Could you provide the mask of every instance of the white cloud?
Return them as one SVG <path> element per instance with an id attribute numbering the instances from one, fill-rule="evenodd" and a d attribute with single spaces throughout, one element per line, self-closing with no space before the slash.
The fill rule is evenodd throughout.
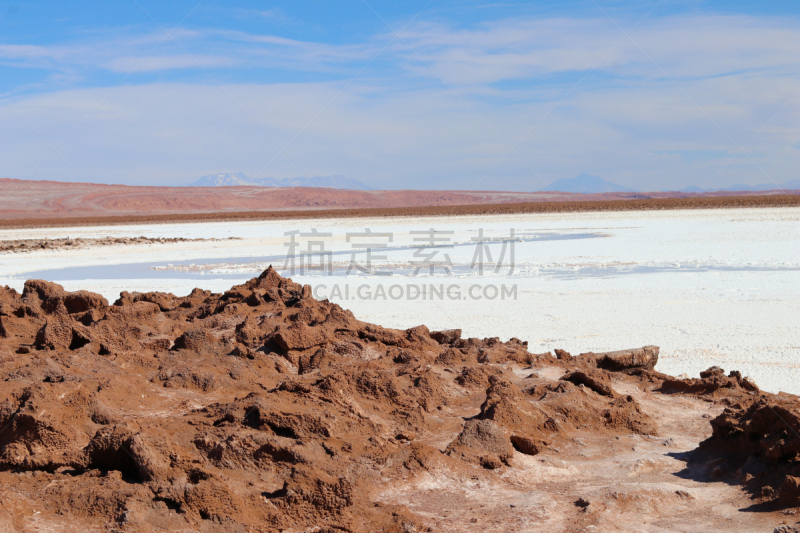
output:
<path id="1" fill-rule="evenodd" d="M 581 92 L 551 112 L 555 102 L 526 103 L 505 107 L 473 102 L 476 113 L 447 91 L 427 90 L 380 97 L 381 90 L 363 87 L 345 93 L 326 108 L 339 91 L 342 84 L 228 85 L 223 91 L 214 86 L 163 84 L 120 88 L 59 148 L 60 152 L 86 180 L 139 183 L 180 183 L 216 171 L 242 171 L 255 176 L 272 158 L 276 159 L 263 176 L 329 175 L 337 172 L 377 186 L 535 189 L 559 177 L 590 171 L 641 189 L 654 188 L 675 180 L 682 186 L 708 179 L 724 162 L 686 160 L 663 152 L 697 149 L 737 151 L 779 109 L 778 100 L 760 102 L 764 109 L 750 108 L 758 98 L 759 84 L 726 92 L 724 79 L 705 89 L 727 97 L 739 93 L 741 112 L 717 125 L 671 87 L 659 85 L 647 91 L 637 88 L 599 94 Z M 109 93 L 109 88 L 52 93 L 17 101 L 13 106 L 54 146 Z M 786 154 L 785 148 L 798 142 L 797 122 L 799 101 L 785 108 L 747 147 L 747 152 L 776 182 L 795 178 L 800 156 L 796 149 Z M 9 176 L 24 177 L 49 150 L 5 107 L 0 110 L 0 157 Z M 753 161 L 739 157 L 720 177 L 721 183 L 739 181 L 768 182 L 763 172 L 753 176 Z M 70 169 L 54 155 L 30 177 L 42 179 L 75 179 Z M 486 179 L 481 179 L 523 138 L 515 153 L 505 159 Z M 725 118 L 727 108 L 706 109 L 716 119 Z M 283 156 L 268 135 L 284 147 L 297 135 Z M 784 90 L 800 90 L 798 83 Z"/>

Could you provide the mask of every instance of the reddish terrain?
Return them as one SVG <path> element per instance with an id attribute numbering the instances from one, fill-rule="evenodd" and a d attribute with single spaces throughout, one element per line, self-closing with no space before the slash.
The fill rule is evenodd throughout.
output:
<path id="1" fill-rule="evenodd" d="M 800 204 L 800 191 L 693 193 L 670 192 L 583 194 L 552 192 L 529 193 L 480 191 L 359 191 L 331 189 L 243 187 L 149 187 L 0 179 L 0 226 L 9 227 L 48 225 L 108 224 L 113 223 L 219 219 L 377 216 L 463 214 L 484 214 L 561 211 L 697 208 L 702 207 L 786 206 Z"/>
<path id="2" fill-rule="evenodd" d="M 184 298 L 162 293 L 125 293 L 111 306 L 102 296 L 85 291 L 65 292 L 59 285 L 39 280 L 27 281 L 22 295 L 7 287 L 0 292 L 0 531 L 313 531 L 317 532 L 512 531 L 768 531 L 777 526 L 793 532 L 800 503 L 800 401 L 796 396 L 764 394 L 748 378 L 713 367 L 696 379 L 678 379 L 656 372 L 657 346 L 604 354 L 531 354 L 522 340 L 462 339 L 460 330 L 431 332 L 424 325 L 400 331 L 362 322 L 334 303 L 312 299 L 310 290 L 270 270 L 220 295 L 197 289 Z"/>

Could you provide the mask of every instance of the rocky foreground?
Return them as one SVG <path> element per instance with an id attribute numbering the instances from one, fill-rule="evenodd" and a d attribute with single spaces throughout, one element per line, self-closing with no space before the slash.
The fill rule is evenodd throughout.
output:
<path id="1" fill-rule="evenodd" d="M 312 299 L 310 288 L 282 278 L 271 268 L 258 277 L 219 295 L 196 289 L 186 298 L 162 293 L 125 293 L 111 306 L 102 296 L 39 280 L 27 281 L 22 295 L 6 287 L 0 293 L 0 531 L 314 531 L 318 532 L 509 531 L 794 531 L 800 505 L 800 402 L 796 396 L 767 394 L 738 373 L 711 367 L 697 379 L 678 379 L 656 372 L 657 346 L 604 354 L 533 353 L 518 339 L 462 339 L 459 330 L 431 332 L 424 325 L 401 331 L 362 322 L 334 303 Z"/>

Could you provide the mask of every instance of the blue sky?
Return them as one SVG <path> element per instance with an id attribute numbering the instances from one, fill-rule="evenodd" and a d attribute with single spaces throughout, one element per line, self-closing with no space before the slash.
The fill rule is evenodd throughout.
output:
<path id="1" fill-rule="evenodd" d="M 535 190 L 561 178 L 588 173 L 640 190 L 677 189 L 690 185 L 724 187 L 734 183 L 779 183 L 800 177 L 800 2 L 635 1 L 511 2 L 466 1 L 220 2 L 4 2 L 0 2 L 0 177 L 134 184 L 187 184 L 205 174 L 229 172 L 276 178 L 341 174 L 379 188 L 403 188 Z"/>

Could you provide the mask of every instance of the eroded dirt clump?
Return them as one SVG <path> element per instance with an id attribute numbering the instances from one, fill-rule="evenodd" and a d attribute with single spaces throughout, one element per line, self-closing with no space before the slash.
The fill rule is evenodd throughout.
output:
<path id="1" fill-rule="evenodd" d="M 657 347 L 606 354 L 531 354 L 521 340 L 462 339 L 460 329 L 432 333 L 424 325 L 400 331 L 362 322 L 336 304 L 312 299 L 310 288 L 282 278 L 271 267 L 258 277 L 219 295 L 197 289 L 184 298 L 162 293 L 124 293 L 111 305 L 99 295 L 83 291 L 69 293 L 57 284 L 31 279 L 22 292 L 0 288 L 0 429 L 0 486 L 11 487 L 55 515 L 133 531 L 198 529 L 220 531 L 392 531 L 429 531 L 428 519 L 380 497 L 390 480 L 408 481 L 438 470 L 500 476 L 521 460 L 566 446 L 579 437 L 659 436 L 658 416 L 647 412 L 636 398 L 615 388 L 621 381 L 643 392 L 654 383 L 671 392 L 705 394 L 714 387 L 727 389 L 726 399 L 755 393 L 746 380 L 715 374 L 685 383 L 654 372 Z M 749 455 L 763 455 L 770 483 L 779 474 L 778 496 L 792 497 L 798 473 L 785 463 L 796 457 L 797 445 L 753 398 L 714 421 L 714 439 L 747 441 Z M 780 412 L 796 422 L 798 409 L 787 403 Z"/>
<path id="2" fill-rule="evenodd" d="M 737 398 L 750 392 L 754 393 L 759 392 L 759 388 L 751 379 L 744 377 L 737 371 L 732 371 L 726 376 L 722 368 L 715 366 L 700 373 L 700 379 L 678 379 L 665 376 L 660 391 L 666 393 L 678 393 L 689 394 L 711 398 L 723 398 L 728 397 Z"/>
<path id="3" fill-rule="evenodd" d="M 711 421 L 713 436 L 701 444 L 701 450 L 725 459 L 717 466 L 719 475 L 732 474 L 742 482 L 757 499 L 784 507 L 800 507 L 800 400 L 795 396 L 781 394 L 766 396 L 749 397 L 734 403 Z"/>

